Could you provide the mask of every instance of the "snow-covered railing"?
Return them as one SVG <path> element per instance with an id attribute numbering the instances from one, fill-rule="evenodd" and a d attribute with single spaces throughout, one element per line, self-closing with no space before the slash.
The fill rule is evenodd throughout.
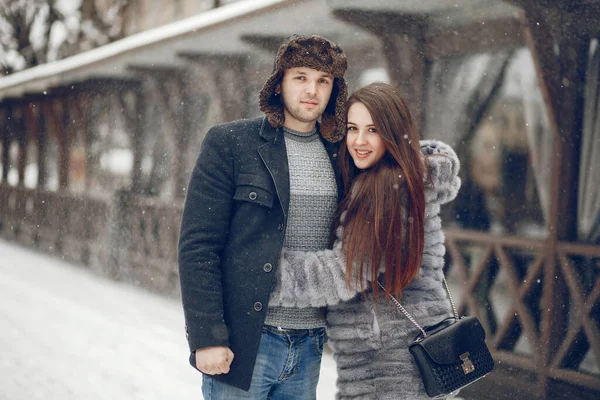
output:
<path id="1" fill-rule="evenodd" d="M 180 218 L 183 207 L 182 200 L 161 201 L 151 197 L 137 196 L 125 191 L 119 191 L 111 198 L 99 198 L 64 192 L 54 192 L 0 184 L 0 236 L 77 263 L 81 263 L 102 274 L 118 280 L 126 281 L 160 293 L 169 294 L 178 294 L 179 283 L 177 269 L 177 246 Z"/>

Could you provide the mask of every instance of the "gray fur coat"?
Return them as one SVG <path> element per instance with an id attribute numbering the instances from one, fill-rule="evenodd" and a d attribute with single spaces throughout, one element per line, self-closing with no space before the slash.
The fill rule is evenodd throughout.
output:
<path id="1" fill-rule="evenodd" d="M 327 335 L 337 364 L 338 382 L 337 399 L 407 400 L 428 399 L 418 371 L 407 348 L 418 333 L 418 329 L 382 296 L 377 301 L 368 293 L 360 294 L 356 288 L 348 287 L 345 278 L 345 256 L 341 243 L 343 230 L 340 226 L 336 233 L 338 238 L 332 250 L 315 252 L 283 251 L 278 270 L 277 285 L 271 296 L 269 305 L 293 307 L 328 307 L 327 318 Z M 454 199 L 460 186 L 459 161 L 451 147 L 439 141 L 421 141 L 421 147 L 431 179 L 425 188 L 425 242 L 423 259 L 419 275 L 404 291 L 400 302 L 421 326 L 433 324 L 450 315 L 450 306 L 443 284 L 442 272 L 445 251 L 444 240 L 439 213 L 441 205 Z"/>

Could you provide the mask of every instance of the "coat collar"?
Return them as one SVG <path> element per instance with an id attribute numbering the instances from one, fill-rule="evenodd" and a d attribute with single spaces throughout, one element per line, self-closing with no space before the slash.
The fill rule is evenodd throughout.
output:
<path id="1" fill-rule="evenodd" d="M 274 142 L 276 139 L 279 133 L 280 129 L 273 128 L 268 122 L 267 116 L 263 117 L 259 133 L 260 137 L 267 141 L 268 142 Z"/>
<path id="2" fill-rule="evenodd" d="M 266 117 L 264 117 L 261 126 L 259 135 L 267 142 L 258 147 L 258 152 L 269 173 L 273 180 L 279 201 L 283 211 L 286 222 L 289 208 L 290 194 L 289 169 L 286 148 L 282 130 L 274 128 L 269 124 Z"/>
<path id="3" fill-rule="evenodd" d="M 285 143 L 283 139 L 283 129 L 273 128 L 268 122 L 267 117 L 264 117 L 262 121 L 259 135 L 267 142 L 258 147 L 258 151 L 261 158 L 268 170 L 274 182 L 279 200 L 285 216 L 287 218 L 289 207 L 290 193 L 289 168 Z M 339 147 L 338 143 L 331 143 L 320 136 L 322 142 L 328 154 L 335 174 L 338 191 L 338 201 L 342 200 L 342 185 L 340 171 L 337 164 L 337 159 Z"/>

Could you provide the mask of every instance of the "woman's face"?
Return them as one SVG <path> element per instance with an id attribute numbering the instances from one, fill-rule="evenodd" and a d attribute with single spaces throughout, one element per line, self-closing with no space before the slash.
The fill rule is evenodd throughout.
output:
<path id="1" fill-rule="evenodd" d="M 347 148 L 357 168 L 362 169 L 367 169 L 375 165 L 384 155 L 386 151 L 385 146 L 373 122 L 371 115 L 363 103 L 355 102 L 350 107 L 348 111 L 348 117 L 346 141 Z"/>

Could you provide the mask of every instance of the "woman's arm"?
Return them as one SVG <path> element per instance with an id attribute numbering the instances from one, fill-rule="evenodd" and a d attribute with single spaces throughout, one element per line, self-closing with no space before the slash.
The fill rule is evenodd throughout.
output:
<path id="1" fill-rule="evenodd" d="M 425 200 L 428 205 L 440 205 L 445 204 L 453 200 L 457 194 L 461 184 L 461 180 L 458 175 L 460 168 L 460 163 L 458 158 L 452 147 L 440 141 L 434 140 L 420 140 L 422 154 L 425 156 Z"/>
<path id="2" fill-rule="evenodd" d="M 359 292 L 359 288 L 350 288 L 346 282 L 345 271 L 346 255 L 342 248 L 343 228 L 339 227 L 337 232 L 337 239 L 332 250 L 325 250 L 314 252 L 284 250 L 278 266 L 278 277 L 276 285 L 271 294 L 269 305 L 304 308 L 305 307 L 321 307 L 334 304 L 351 299 Z"/>
<path id="3" fill-rule="evenodd" d="M 339 226 L 336 233 L 337 239 L 332 250 L 326 250 L 315 252 L 294 251 L 284 250 L 278 268 L 278 277 L 276 285 L 271 294 L 269 305 L 288 307 L 320 307 L 337 304 L 355 297 L 360 291 L 353 278 L 348 286 L 345 276 L 346 262 L 345 252 L 342 248 L 343 228 Z M 425 165 L 428 171 L 425 175 L 425 197 L 426 201 L 425 220 L 425 240 L 424 261 L 432 256 L 436 258 L 445 251 L 439 215 L 440 205 L 448 202 L 455 198 L 460 186 L 460 177 L 458 179 L 459 161 L 451 147 L 439 141 L 421 141 L 421 149 L 425 157 Z M 367 277 L 364 277 L 362 287 L 367 287 Z M 428 262 L 423 265 L 432 265 Z"/>

